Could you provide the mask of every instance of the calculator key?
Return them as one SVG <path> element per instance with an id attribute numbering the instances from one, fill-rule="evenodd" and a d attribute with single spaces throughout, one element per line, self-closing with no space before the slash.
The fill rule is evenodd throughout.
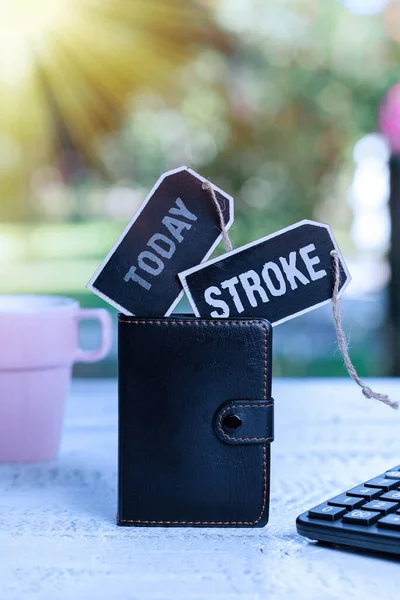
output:
<path id="1" fill-rule="evenodd" d="M 365 501 L 364 498 L 348 496 L 344 493 L 335 497 L 328 501 L 328 504 L 337 506 L 346 507 L 349 509 L 359 508 Z"/>
<path id="2" fill-rule="evenodd" d="M 364 510 L 360 509 L 357 509 L 347 513 L 343 517 L 343 522 L 351 523 L 361 525 L 365 525 L 367 526 L 372 524 L 378 520 L 381 515 L 377 512 Z"/>
<path id="3" fill-rule="evenodd" d="M 400 490 L 392 490 L 381 495 L 380 498 L 380 499 L 384 500 L 400 502 Z"/>
<path id="4" fill-rule="evenodd" d="M 373 500 L 363 505 L 362 509 L 378 511 L 383 514 L 386 515 L 392 512 L 395 512 L 398 506 L 398 504 L 394 502 L 383 501 L 379 499 L 377 500 Z"/>
<path id="5" fill-rule="evenodd" d="M 368 487 L 375 487 L 380 488 L 386 491 L 389 491 L 395 489 L 399 486 L 399 482 L 393 479 L 390 479 L 382 477 L 377 477 L 365 482 L 365 484 L 364 485 Z"/>
<path id="6" fill-rule="evenodd" d="M 388 529 L 400 530 L 400 515 L 395 514 L 391 514 L 384 517 L 383 517 L 378 521 L 377 526 L 380 527 Z"/>
<path id="7" fill-rule="evenodd" d="M 340 518 L 342 515 L 346 513 L 346 509 L 334 506 L 331 506 L 326 503 L 324 503 L 314 508 L 309 511 L 308 516 L 311 518 L 326 520 L 330 521 L 334 521 Z"/>
<path id="8" fill-rule="evenodd" d="M 362 485 L 360 485 L 347 491 L 347 494 L 351 496 L 360 496 L 368 500 L 371 500 L 376 498 L 380 495 L 383 490 L 381 489 L 369 488 Z"/>
<path id="9" fill-rule="evenodd" d="M 388 471 L 385 473 L 385 477 L 391 479 L 400 480 L 400 471 L 394 470 L 390 471 Z"/>

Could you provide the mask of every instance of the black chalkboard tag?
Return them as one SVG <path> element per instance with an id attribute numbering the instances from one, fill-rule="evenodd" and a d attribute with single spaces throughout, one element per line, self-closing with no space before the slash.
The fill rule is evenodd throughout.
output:
<path id="1" fill-rule="evenodd" d="M 183 295 L 183 291 L 177 273 L 198 264 L 209 257 L 222 238 L 217 210 L 210 196 L 201 186 L 206 180 L 191 169 L 184 166 L 163 174 L 157 182 L 87 285 L 90 290 L 126 315 L 155 316 L 169 316 Z M 221 207 L 227 230 L 233 222 L 233 198 L 212 184 Z"/>
<path id="2" fill-rule="evenodd" d="M 305 220 L 234 250 L 220 257 L 189 269 L 179 274 L 183 286 L 196 317 L 224 318 L 238 316 L 267 318 L 272 324 L 276 325 L 314 309 L 330 301 L 333 289 L 332 250 L 336 250 L 340 260 L 341 280 L 340 295 L 344 291 L 351 278 L 329 226 L 321 223 Z"/>

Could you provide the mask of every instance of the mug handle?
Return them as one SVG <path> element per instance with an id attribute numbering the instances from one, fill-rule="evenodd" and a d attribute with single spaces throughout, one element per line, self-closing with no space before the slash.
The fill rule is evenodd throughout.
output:
<path id="1" fill-rule="evenodd" d="M 75 360 L 78 362 L 83 362 L 90 363 L 98 361 L 104 358 L 109 352 L 111 350 L 113 334 L 113 325 L 110 313 L 106 309 L 80 309 L 76 314 L 77 323 L 84 320 L 96 320 L 100 324 L 101 332 L 101 339 L 99 347 L 95 350 L 85 350 L 81 348 L 78 348 Z"/>

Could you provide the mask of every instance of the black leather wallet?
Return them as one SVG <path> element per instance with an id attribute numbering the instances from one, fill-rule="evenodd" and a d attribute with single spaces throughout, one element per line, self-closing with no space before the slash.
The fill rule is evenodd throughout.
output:
<path id="1" fill-rule="evenodd" d="M 118 524 L 140 526 L 184 526 L 261 527 L 268 523 L 270 470 L 270 443 L 273 439 L 273 401 L 271 397 L 271 346 L 272 330 L 269 322 L 263 319 L 245 319 L 209 320 L 182 315 L 162 318 L 143 318 L 119 315 L 119 495 Z"/>

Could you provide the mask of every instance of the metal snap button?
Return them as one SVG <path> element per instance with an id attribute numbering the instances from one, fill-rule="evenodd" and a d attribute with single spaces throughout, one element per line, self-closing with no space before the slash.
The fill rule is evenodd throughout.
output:
<path id="1" fill-rule="evenodd" d="M 229 414 L 224 417 L 223 422 L 223 427 L 226 431 L 231 432 L 235 432 L 239 430 L 242 425 L 242 421 L 237 415 L 233 414 Z"/>

